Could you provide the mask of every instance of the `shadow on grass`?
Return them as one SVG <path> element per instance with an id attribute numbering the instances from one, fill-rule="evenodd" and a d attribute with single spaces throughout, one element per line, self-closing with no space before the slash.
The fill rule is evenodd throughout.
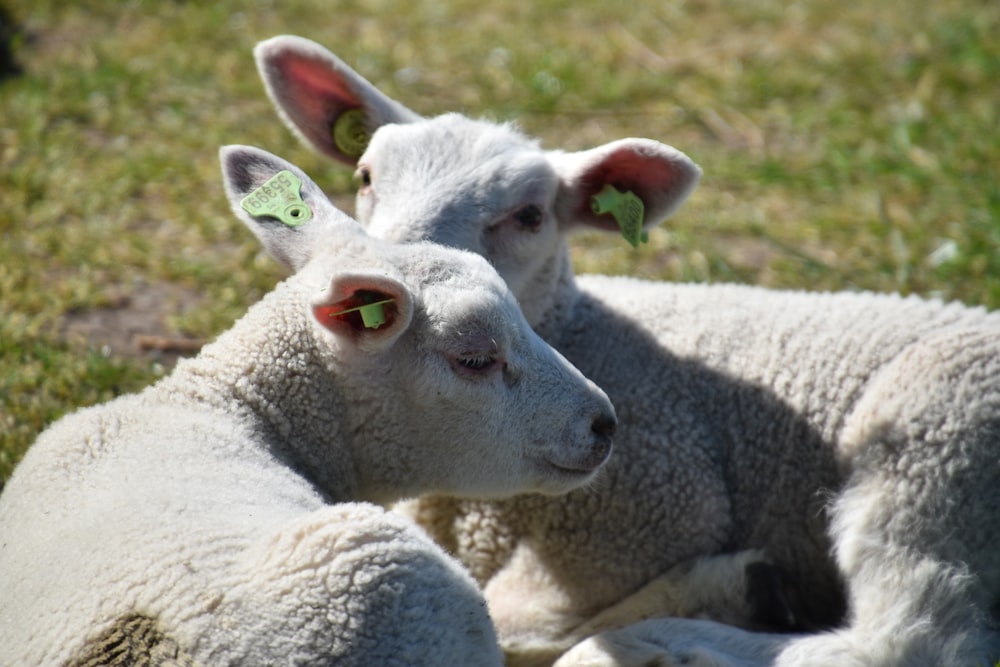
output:
<path id="1" fill-rule="evenodd" d="M 17 60 L 15 52 L 25 39 L 20 25 L 16 23 L 10 11 L 4 6 L 0 4 L 0 81 L 19 75 L 23 72 L 23 68 Z"/>

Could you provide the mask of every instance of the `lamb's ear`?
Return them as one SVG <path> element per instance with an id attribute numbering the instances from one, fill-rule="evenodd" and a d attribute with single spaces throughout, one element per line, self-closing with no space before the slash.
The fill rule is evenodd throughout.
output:
<path id="1" fill-rule="evenodd" d="M 254 147 L 233 145 L 220 148 L 220 157 L 225 188 L 233 211 L 251 230 L 264 246 L 270 255 L 292 271 L 296 271 L 308 261 L 316 250 L 339 238 L 347 239 L 365 233 L 358 223 L 335 207 L 317 185 L 296 166 L 270 153 Z"/>
<path id="2" fill-rule="evenodd" d="M 343 343 L 369 353 L 378 352 L 390 347 L 409 326 L 413 316 L 412 296 L 409 290 L 402 282 L 383 273 L 367 272 L 344 272 L 333 276 L 329 290 L 313 305 L 313 314 L 317 322 L 337 336 Z"/>
<path id="3" fill-rule="evenodd" d="M 559 219 L 571 224 L 583 224 L 611 231 L 619 229 L 614 216 L 595 212 L 592 198 L 610 184 L 621 193 L 632 192 L 644 203 L 643 229 L 659 224 L 675 211 L 694 189 L 701 177 L 701 169 L 685 154 L 670 146 L 648 139 L 623 139 L 589 150 L 572 153 L 554 152 L 549 156 L 560 178 L 559 192 L 556 203 Z"/>
<path id="4" fill-rule="evenodd" d="M 413 122 L 420 119 L 419 115 L 385 95 L 321 45 L 301 37 L 283 35 L 258 43 L 254 50 L 258 70 L 268 93 L 282 119 L 305 143 L 324 155 L 353 166 L 364 151 L 371 136 L 380 126 L 390 123 Z"/>

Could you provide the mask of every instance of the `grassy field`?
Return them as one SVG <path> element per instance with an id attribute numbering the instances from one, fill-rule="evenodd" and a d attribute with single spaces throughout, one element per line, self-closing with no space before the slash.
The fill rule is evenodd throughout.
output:
<path id="1" fill-rule="evenodd" d="M 147 385 L 170 366 L 174 354 L 136 349 L 135 335 L 205 340 L 227 326 L 282 276 L 228 210 L 218 174 L 217 148 L 226 143 L 256 144 L 299 163 L 351 211 L 351 173 L 308 152 L 278 121 L 259 81 L 250 54 L 255 42 L 279 33 L 301 34 L 326 45 L 384 90 L 423 114 L 455 110 L 518 122 L 550 147 L 583 148 L 625 136 L 647 136 L 675 145 L 703 166 L 706 178 L 684 208 L 638 252 L 616 237 L 583 234 L 573 244 L 580 271 L 634 274 L 670 280 L 729 281 L 812 289 L 870 289 L 932 295 L 1000 308 L 1000 4 L 992 0 L 943 0 L 916 8 L 903 0 L 876 0 L 847 8 L 823 0 L 734 2 L 683 0 L 622 4 L 593 0 L 482 3 L 478 0 L 413 0 L 403 9 L 388 0 L 217 2 L 0 0 L 0 422 L 0 478 L 5 478 L 40 429 L 63 412 Z"/>

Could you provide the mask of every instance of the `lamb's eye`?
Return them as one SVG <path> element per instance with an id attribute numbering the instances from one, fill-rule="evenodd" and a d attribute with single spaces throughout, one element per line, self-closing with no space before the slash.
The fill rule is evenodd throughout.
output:
<path id="1" fill-rule="evenodd" d="M 480 354 L 478 355 L 471 355 L 461 356 L 456 359 L 457 363 L 464 368 L 476 372 L 482 372 L 487 370 L 493 366 L 496 362 L 496 358 L 489 354 Z"/>
<path id="2" fill-rule="evenodd" d="M 535 232 L 540 228 L 543 218 L 543 214 L 540 208 L 534 204 L 530 204 L 521 208 L 514 212 L 513 217 L 524 230 Z"/>
<path id="3" fill-rule="evenodd" d="M 355 172 L 355 178 L 362 188 L 367 188 L 372 186 L 372 180 L 371 171 L 368 167 L 362 166 Z"/>

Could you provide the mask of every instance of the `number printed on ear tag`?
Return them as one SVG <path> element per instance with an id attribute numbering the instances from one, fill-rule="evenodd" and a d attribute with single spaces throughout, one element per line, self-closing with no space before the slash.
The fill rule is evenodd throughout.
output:
<path id="1" fill-rule="evenodd" d="M 241 200 L 241 207 L 254 217 L 270 216 L 278 219 L 287 226 L 296 227 L 311 219 L 313 213 L 301 197 L 301 180 L 289 170 L 282 170 L 273 176 L 258 188 Z"/>

